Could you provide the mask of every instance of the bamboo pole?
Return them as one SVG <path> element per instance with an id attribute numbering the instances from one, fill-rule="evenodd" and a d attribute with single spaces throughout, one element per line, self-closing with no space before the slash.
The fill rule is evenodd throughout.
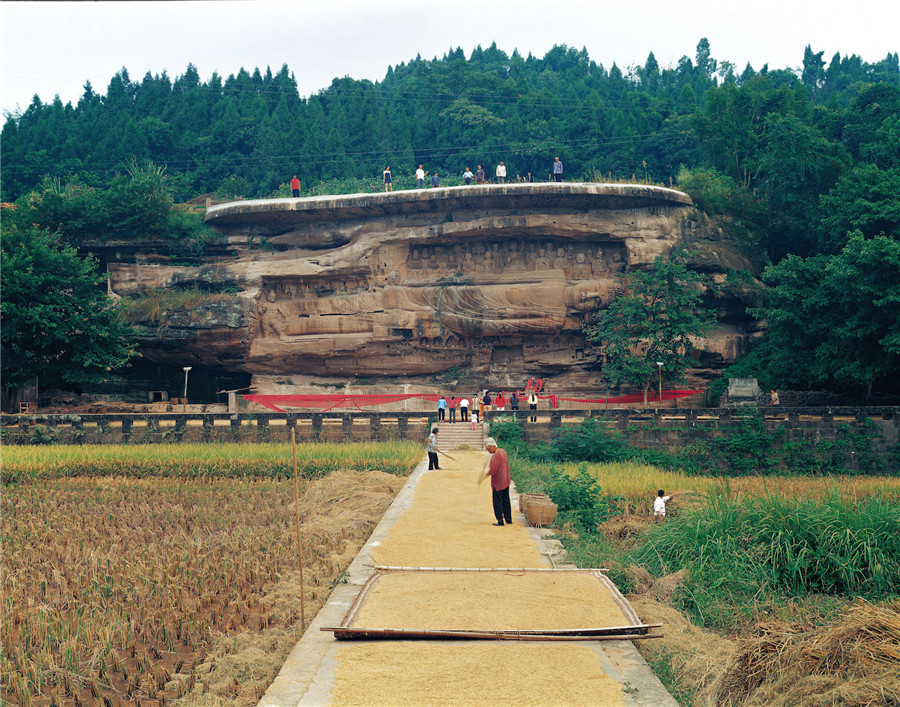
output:
<path id="1" fill-rule="evenodd" d="M 296 430 L 292 427 L 291 432 L 292 458 L 294 477 L 296 528 L 300 577 L 301 624 L 304 631 L 306 626 L 305 621 L 305 612 L 303 570 L 302 545 L 300 516 L 299 493 L 299 483 L 296 444 Z"/>

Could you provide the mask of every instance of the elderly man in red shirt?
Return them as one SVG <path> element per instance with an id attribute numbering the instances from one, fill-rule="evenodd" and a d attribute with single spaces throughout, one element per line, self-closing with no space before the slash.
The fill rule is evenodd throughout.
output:
<path id="1" fill-rule="evenodd" d="M 512 525 L 512 515 L 509 489 L 511 482 L 509 468 L 509 462 L 507 454 L 504 449 L 498 448 L 495 440 L 489 437 L 485 442 L 485 448 L 491 455 L 490 464 L 479 480 L 479 484 L 487 476 L 491 476 L 493 510 L 497 521 L 494 525 L 503 527 L 504 521 L 508 525 Z"/>

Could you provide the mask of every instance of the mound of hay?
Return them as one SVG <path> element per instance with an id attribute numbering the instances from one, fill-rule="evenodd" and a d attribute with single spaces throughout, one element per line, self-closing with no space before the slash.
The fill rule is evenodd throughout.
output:
<path id="1" fill-rule="evenodd" d="M 648 528 L 652 526 L 652 521 L 649 516 L 623 515 L 618 515 L 610 518 L 601 524 L 600 528 L 602 533 L 607 537 L 618 543 L 627 543 L 634 540 L 642 535 Z"/>
<path id="2" fill-rule="evenodd" d="M 668 603 L 674 591 L 684 579 L 686 571 L 682 570 L 657 580 L 641 567 L 632 566 L 626 571 L 634 591 L 627 598 L 644 623 L 662 623 L 664 638 L 652 641 L 641 641 L 634 644 L 649 663 L 667 662 L 682 684 L 694 686 L 698 690 L 717 682 L 724 671 L 728 657 L 733 652 L 734 642 L 698 627 Z"/>
<path id="3" fill-rule="evenodd" d="M 670 603 L 673 594 L 684 580 L 687 574 L 687 569 L 682 569 L 676 572 L 657 579 L 652 576 L 645 568 L 637 566 L 631 566 L 625 571 L 633 590 L 633 595 L 645 595 L 655 600 L 666 604 Z"/>
<path id="4" fill-rule="evenodd" d="M 801 704 L 811 706 L 840 704 L 869 705 L 900 704 L 900 601 L 876 605 L 860 600 L 847 608 L 840 619 L 824 626 L 810 627 L 773 621 L 760 624 L 754 635 L 743 641 L 721 677 L 709 692 L 714 704 L 770 705 L 776 707 Z"/>

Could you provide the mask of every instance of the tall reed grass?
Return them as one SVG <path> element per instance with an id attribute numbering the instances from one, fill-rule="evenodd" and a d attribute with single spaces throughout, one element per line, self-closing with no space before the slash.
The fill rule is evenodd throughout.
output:
<path id="1" fill-rule="evenodd" d="M 734 607 L 756 603 L 770 597 L 818 594 L 877 599 L 896 595 L 900 589 L 900 522 L 896 503 L 878 498 L 852 499 L 834 489 L 818 497 L 798 498 L 767 493 L 761 496 L 736 498 L 722 490 L 713 493 L 703 505 L 670 522 L 652 528 L 645 541 L 632 555 L 632 560 L 659 577 L 686 568 L 689 576 L 679 598 L 685 607 L 706 625 L 729 625 Z"/>

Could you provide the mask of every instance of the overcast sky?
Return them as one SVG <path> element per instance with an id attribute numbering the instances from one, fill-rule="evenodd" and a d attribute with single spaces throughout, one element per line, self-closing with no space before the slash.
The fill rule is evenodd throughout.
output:
<path id="1" fill-rule="evenodd" d="M 756 0 L 740 3 L 727 0 L 633 0 L 626 2 L 567 0 L 416 0 L 328 0 L 283 2 L 279 0 L 213 0 L 201 2 L 0 2 L 0 106 L 5 111 L 27 108 L 34 94 L 49 103 L 57 93 L 64 102 L 77 102 L 87 79 L 97 92 L 104 93 L 113 74 L 124 66 L 138 82 L 148 70 L 155 74 L 166 70 L 172 79 L 183 73 L 188 63 L 194 63 L 204 81 L 216 70 L 223 78 L 243 68 L 279 69 L 285 62 L 296 76 L 301 95 L 308 95 L 328 86 L 336 75 L 381 80 L 388 67 L 416 57 L 434 58 L 459 45 L 468 55 L 476 45 L 489 46 L 494 40 L 503 51 L 541 56 L 556 43 L 587 49 L 592 59 L 608 68 L 615 62 L 622 68 L 644 63 L 651 50 L 662 67 L 674 66 L 682 55 L 693 58 L 699 38 L 708 37 L 714 59 L 731 61 L 741 72 L 748 61 L 756 68 L 798 68 L 807 43 L 828 62 L 835 53 L 860 55 L 866 61 L 875 62 L 900 49 L 900 2 L 893 0 L 820 1 L 800 0 Z"/>

